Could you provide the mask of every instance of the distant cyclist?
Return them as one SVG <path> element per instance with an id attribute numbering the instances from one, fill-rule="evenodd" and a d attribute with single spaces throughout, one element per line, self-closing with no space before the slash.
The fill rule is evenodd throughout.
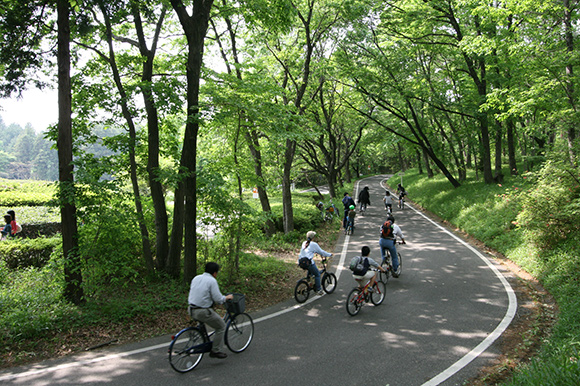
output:
<path id="1" fill-rule="evenodd" d="M 383 201 L 385 205 L 385 210 L 392 212 L 393 197 L 390 192 L 391 191 L 386 190 L 385 195 L 383 198 Z"/>
<path id="2" fill-rule="evenodd" d="M 395 218 L 390 214 L 381 227 L 381 231 L 379 243 L 382 261 L 384 262 L 386 254 L 384 249 L 388 249 L 391 255 L 394 270 L 393 277 L 397 278 L 400 274 L 400 269 L 398 256 L 396 246 L 396 240 L 398 236 L 401 240 L 401 244 L 406 244 L 403 234 L 399 226 L 395 222 Z"/>
<path id="3" fill-rule="evenodd" d="M 368 206 L 372 203 L 370 203 L 370 198 L 369 187 L 365 186 L 361 191 L 359 194 L 358 199 L 360 206 L 360 211 L 366 210 L 367 206 Z"/>
<path id="4" fill-rule="evenodd" d="M 351 205 L 356 205 L 356 204 L 353 198 L 349 196 L 349 195 L 346 191 L 342 200 L 342 201 L 344 208 L 343 227 L 345 230 L 347 226 L 348 212 Z"/>
<path id="5" fill-rule="evenodd" d="M 351 225 L 354 230 L 354 222 L 356 215 L 355 205 L 351 205 L 349 208 L 347 223 L 347 229 L 349 224 Z"/>
<path id="6" fill-rule="evenodd" d="M 403 200 L 404 196 L 408 194 L 407 193 L 404 187 L 403 187 L 400 182 L 397 186 L 397 190 L 396 192 L 398 196 L 399 200 L 399 208 L 401 205 L 401 200 Z"/>

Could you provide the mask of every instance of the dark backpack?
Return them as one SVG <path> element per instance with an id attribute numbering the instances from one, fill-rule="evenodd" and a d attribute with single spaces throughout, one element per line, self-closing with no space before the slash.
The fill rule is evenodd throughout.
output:
<path id="1" fill-rule="evenodd" d="M 369 270 L 370 264 L 367 257 L 357 256 L 352 259 L 349 267 L 353 273 L 353 275 L 364 276 L 367 272 Z"/>
<path id="2" fill-rule="evenodd" d="M 303 257 L 299 259 L 298 264 L 300 268 L 304 269 L 308 269 L 308 268 L 311 264 L 311 262 L 309 258 L 307 257 Z"/>
<path id="3" fill-rule="evenodd" d="M 388 220 L 384 222 L 384 223 L 381 227 L 381 237 L 383 238 L 392 239 L 394 238 L 393 233 L 393 224 L 391 220 Z"/>

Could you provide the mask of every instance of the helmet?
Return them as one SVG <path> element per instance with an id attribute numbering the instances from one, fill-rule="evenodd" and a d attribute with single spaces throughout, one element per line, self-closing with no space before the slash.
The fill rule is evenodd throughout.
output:
<path id="1" fill-rule="evenodd" d="M 389 220 L 393 223 L 395 223 L 395 218 L 391 215 L 389 216 L 388 216 L 387 220 Z"/>
<path id="2" fill-rule="evenodd" d="M 308 239 L 312 239 L 316 236 L 316 232 L 312 231 L 308 231 L 306 235 Z"/>
<path id="3" fill-rule="evenodd" d="M 350 205 L 349 209 L 354 210 L 355 208 L 355 206 L 354 205 Z"/>

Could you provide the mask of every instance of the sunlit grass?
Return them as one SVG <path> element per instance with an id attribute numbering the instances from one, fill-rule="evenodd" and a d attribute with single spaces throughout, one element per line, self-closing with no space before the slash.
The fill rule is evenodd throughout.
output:
<path id="1" fill-rule="evenodd" d="M 483 242 L 488 246 L 502 253 L 532 275 L 540 280 L 543 285 L 555 298 L 559 307 L 558 320 L 537 358 L 527 364 L 522 365 L 508 385 L 577 385 L 580 377 L 580 235 L 570 233 L 567 238 L 551 249 L 540 249 L 533 239 L 535 234 L 520 226 L 517 221 L 517 215 L 522 209 L 522 195 L 534 187 L 525 177 L 507 177 L 502 184 L 485 184 L 480 181 L 475 181 L 473 172 L 460 188 L 455 188 L 441 175 L 430 179 L 414 170 L 405 171 L 404 187 L 409 191 L 409 199 Z M 395 186 L 399 181 L 399 177 L 390 180 L 391 186 Z M 543 219 L 537 218 L 540 224 Z"/>

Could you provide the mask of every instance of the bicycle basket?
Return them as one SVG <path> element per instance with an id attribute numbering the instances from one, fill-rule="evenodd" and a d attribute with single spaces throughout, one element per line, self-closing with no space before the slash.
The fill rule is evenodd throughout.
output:
<path id="1" fill-rule="evenodd" d="M 233 293 L 234 298 L 231 300 L 227 300 L 226 303 L 226 307 L 229 312 L 235 315 L 242 313 L 245 311 L 245 296 L 242 294 Z"/>

